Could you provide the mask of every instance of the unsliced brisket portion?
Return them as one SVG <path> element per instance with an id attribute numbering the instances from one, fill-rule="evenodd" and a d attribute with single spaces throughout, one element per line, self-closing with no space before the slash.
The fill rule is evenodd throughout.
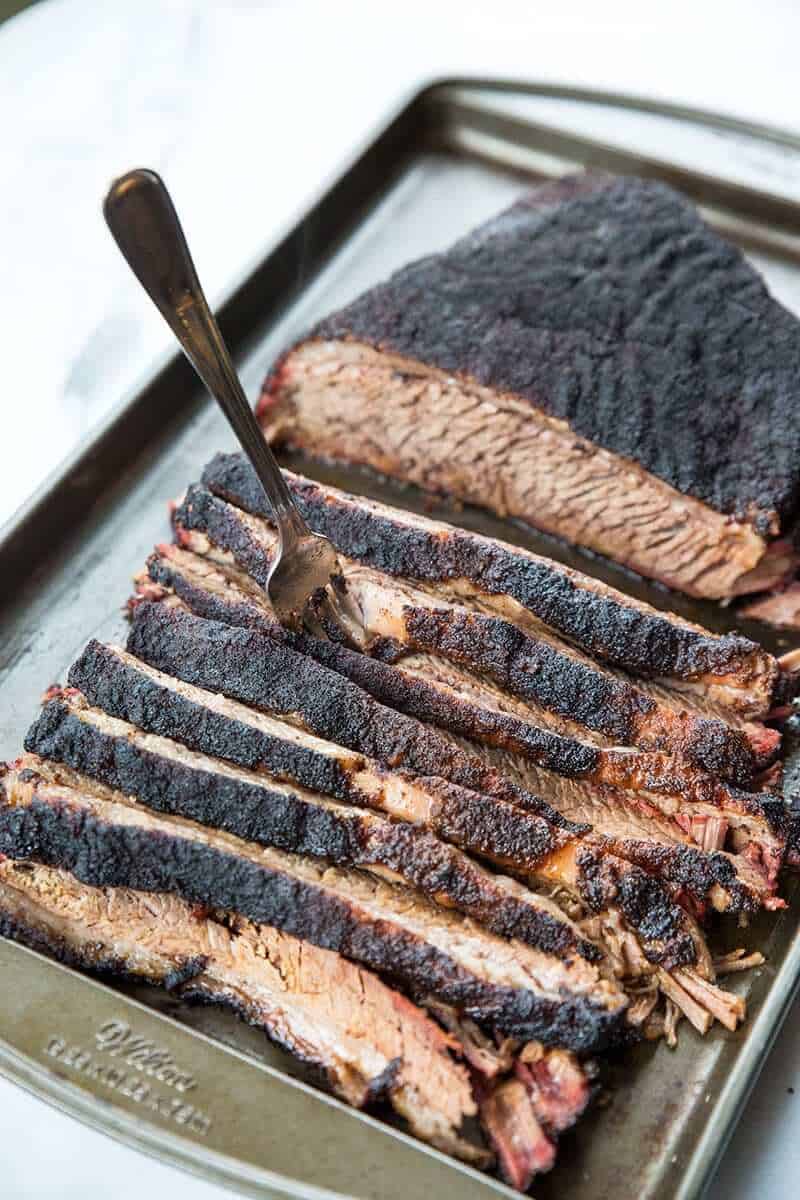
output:
<path id="1" fill-rule="evenodd" d="M 467 1071 L 453 1056 L 460 1048 L 456 1039 L 446 1034 L 420 1009 L 367 971 L 335 954 L 272 928 L 222 914 L 200 916 L 195 908 L 174 895 L 85 886 L 67 872 L 22 861 L 0 861 L 0 932 L 72 965 L 105 974 L 138 978 L 164 985 L 177 996 L 225 1004 L 303 1061 L 323 1070 L 332 1089 L 357 1108 L 386 1097 L 418 1136 L 466 1160 L 486 1165 L 486 1154 L 458 1134 L 463 1121 L 477 1112 Z"/>
<path id="2" fill-rule="evenodd" d="M 187 901 L 236 912 L 255 922 L 271 926 L 384 973 L 420 995 L 433 994 L 471 1018 L 511 1035 L 585 1052 L 613 1043 L 625 1030 L 625 995 L 587 963 L 582 963 L 583 977 L 567 983 L 561 961 L 517 942 L 502 941 L 454 913 L 435 907 L 418 895 L 355 872 L 328 867 L 317 861 L 258 846 L 179 818 L 164 820 L 117 794 L 113 801 L 44 781 L 31 771 L 10 771 L 4 782 L 5 802 L 0 812 L 0 853 L 64 868 L 92 886 L 128 887 L 178 895 Z"/>
<path id="3" fill-rule="evenodd" d="M 767 589 L 792 569 L 797 555 L 787 539 L 797 520 L 800 479 L 800 437 L 793 420 L 800 380 L 800 328 L 795 317 L 778 303 L 740 252 L 711 231 L 688 200 L 660 182 L 587 173 L 546 184 L 444 252 L 411 264 L 317 326 L 308 337 L 279 360 L 265 384 L 259 409 L 267 437 L 331 458 L 358 463 L 518 518 L 607 555 L 689 594 L 718 598 Z"/>
<path id="4" fill-rule="evenodd" d="M 499 936 L 517 938 L 544 951 L 564 955 L 575 951 L 593 961 L 600 953 L 554 905 L 507 878 L 489 873 L 466 855 L 417 825 L 390 820 L 364 809 L 356 809 L 192 751 L 176 742 L 137 730 L 134 726 L 81 703 L 79 696 L 50 700 L 26 737 L 25 748 L 41 759 L 29 763 L 40 775 L 84 790 L 103 784 L 101 795 L 114 788 L 159 812 L 178 815 L 267 846 L 326 859 L 337 866 L 359 867 L 417 889 L 434 901 L 463 912 Z"/>
<path id="5" fill-rule="evenodd" d="M 418 590 L 377 570 L 344 561 L 348 593 L 359 611 L 368 639 L 403 652 L 424 651 L 435 653 L 489 676 L 512 694 L 615 743 L 655 748 L 672 747 L 700 767 L 743 785 L 773 759 L 780 743 L 779 734 L 762 726 L 738 728 L 694 710 L 690 695 L 672 694 L 613 673 L 545 632 L 533 634 L 515 623 Z M 275 534 L 263 519 L 252 517 L 200 487 L 192 487 L 173 515 L 178 539 L 191 550 L 213 554 L 204 537 L 231 558 L 263 589 L 275 549 Z M 381 652 L 367 641 L 366 650 Z"/>
<path id="6" fill-rule="evenodd" d="M 716 635 L 673 614 L 661 612 L 592 578 L 522 548 L 334 488 L 286 471 L 284 475 L 297 503 L 310 525 L 329 536 L 345 556 L 393 577 L 436 587 L 445 598 L 479 601 L 500 616 L 536 631 L 548 629 L 591 655 L 645 679 L 664 679 L 674 686 L 709 695 L 728 708 L 763 717 L 769 710 L 780 672 L 773 657 L 749 639 L 732 634 Z M 272 516 L 251 466 L 242 454 L 219 454 L 206 466 L 201 480 L 207 489 L 252 515 L 270 520 Z"/>

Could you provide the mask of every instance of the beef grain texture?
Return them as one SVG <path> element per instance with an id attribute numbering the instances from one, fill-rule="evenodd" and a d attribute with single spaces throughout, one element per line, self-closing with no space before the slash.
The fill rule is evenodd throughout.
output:
<path id="1" fill-rule="evenodd" d="M 87 885 L 169 893 L 215 909 L 231 910 L 259 924 L 267 924 L 324 949 L 336 951 L 423 994 L 432 993 L 474 1019 L 526 1040 L 531 1039 L 585 1053 L 610 1045 L 623 1034 L 625 1003 L 607 1006 L 590 996 L 571 995 L 556 999 L 475 974 L 427 940 L 390 921 L 369 914 L 347 896 L 325 892 L 302 877 L 220 850 L 187 830 L 173 833 L 155 825 L 152 829 L 121 823 L 59 799 L 44 800 L 34 796 L 27 805 L 0 807 L 0 853 L 67 870 Z"/>
<path id="2" fill-rule="evenodd" d="M 442 253 L 417 261 L 321 323 L 277 362 L 265 383 L 258 410 L 267 439 L 339 461 L 354 463 L 526 522 L 622 562 L 636 571 L 694 595 L 720 599 L 779 585 L 799 564 L 797 549 L 781 538 L 796 527 L 800 494 L 800 434 L 793 416 L 800 393 L 800 326 L 736 249 L 714 233 L 687 200 L 662 183 L 589 173 L 545 185 Z"/>
<path id="3" fill-rule="evenodd" d="M 687 199 L 661 182 L 599 175 L 577 175 L 538 189 L 440 254 L 415 262 L 318 325 L 312 335 L 323 339 L 354 338 L 449 372 L 464 373 L 495 389 L 519 396 L 551 416 L 566 421 L 577 434 L 639 464 L 674 488 L 740 520 L 751 520 L 762 535 L 784 529 L 796 519 L 800 489 L 800 426 L 794 418 L 800 398 L 800 325 L 769 293 L 763 281 L 738 250 L 712 231 Z"/>
<path id="4" fill-rule="evenodd" d="M 778 675 L 770 658 L 757 644 L 737 634 L 718 635 L 648 606 L 556 562 L 511 545 L 441 522 L 420 521 L 413 513 L 374 503 L 288 472 L 285 478 L 299 507 L 312 528 L 327 535 L 343 554 L 392 576 L 436 584 L 467 578 L 485 596 L 509 596 L 540 619 L 544 624 L 591 655 L 645 678 L 696 679 L 704 674 L 742 676 L 746 684 L 760 664 L 765 675 Z M 201 479 L 208 490 L 253 515 L 271 520 L 271 510 L 251 466 L 242 453 L 218 454 L 207 464 Z"/>
<path id="5" fill-rule="evenodd" d="M 181 760 L 176 743 L 151 744 L 127 724 L 115 732 L 105 731 L 58 700 L 49 701 L 26 736 L 25 749 L 51 761 L 59 762 L 162 813 L 174 814 L 258 843 L 294 853 L 324 858 L 338 866 L 385 869 L 437 902 L 445 901 L 502 937 L 516 937 L 548 953 L 559 955 L 576 950 L 591 960 L 599 957 L 595 946 L 576 937 L 575 927 L 538 902 L 534 894 L 506 892 L 493 876 L 457 850 L 420 827 L 384 818 L 368 811 L 327 802 L 306 792 L 297 793 L 245 772 L 235 774 L 213 759 Z"/>

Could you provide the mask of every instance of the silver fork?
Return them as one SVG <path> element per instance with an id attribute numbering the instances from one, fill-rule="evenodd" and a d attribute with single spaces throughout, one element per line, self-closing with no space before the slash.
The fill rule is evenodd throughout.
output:
<path id="1" fill-rule="evenodd" d="M 131 269 L 172 330 L 193 367 L 226 416 L 261 482 L 272 509 L 278 533 L 278 549 L 267 578 L 267 593 L 280 624 L 293 628 L 302 626 L 315 635 L 351 642 L 359 640 L 358 619 L 346 604 L 341 569 L 335 548 L 325 536 L 312 532 L 298 510 L 284 478 L 249 405 L 218 326 L 205 299 L 174 205 L 161 178 L 151 170 L 136 168 L 113 182 L 103 204 L 105 220 Z"/>

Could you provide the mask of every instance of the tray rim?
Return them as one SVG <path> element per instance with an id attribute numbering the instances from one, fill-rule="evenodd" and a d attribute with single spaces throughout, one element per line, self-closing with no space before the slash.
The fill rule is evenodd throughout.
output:
<path id="1" fill-rule="evenodd" d="M 357 148 L 311 200 L 225 288 L 217 311 L 223 328 L 234 326 L 233 351 L 243 336 L 235 328 L 247 322 L 241 314 L 260 275 L 291 248 L 291 241 L 320 207 L 327 207 L 372 152 L 388 150 L 402 164 L 404 132 L 431 117 L 431 110 L 454 91 L 559 99 L 631 111 L 739 134 L 800 153 L 800 133 L 716 111 L 625 92 L 524 79 L 443 76 L 413 88 L 366 134 Z M 148 401 L 166 385 L 178 396 L 173 422 L 183 421 L 197 386 L 179 351 L 170 348 L 159 355 L 86 437 L 82 439 L 0 529 L 0 579 L 10 579 L 21 566 L 27 579 L 51 552 L 52 516 L 56 500 L 70 499 L 60 510 L 63 529 L 87 517 L 91 509 L 92 465 L 124 428 L 143 416 L 146 430 Z M 0 1075 L 41 1099 L 112 1138 L 195 1174 L 210 1169 L 215 1181 L 250 1195 L 264 1195 L 246 1162 L 219 1154 L 214 1165 L 196 1145 L 153 1123 L 138 1121 L 113 1105 L 61 1084 L 32 1058 L 19 1053 L 0 1034 Z M 704 1194 L 800 985 L 800 938 L 796 938 L 773 980 L 735 1066 L 711 1110 L 675 1193 L 676 1200 L 691 1200 Z M 748 187 L 739 190 L 793 209 L 800 219 L 800 203 Z M 135 451 L 170 433 L 159 420 L 160 434 L 152 423 Z M 280 1175 L 281 1194 L 301 1196 L 299 1181 Z M 560 127 L 522 119 L 520 123 L 561 134 Z M 283 304 L 269 306 L 265 316 L 277 316 Z M 703 173 L 688 170 L 687 174 L 704 179 Z M 0 582 L 0 606 L 6 599 Z"/>

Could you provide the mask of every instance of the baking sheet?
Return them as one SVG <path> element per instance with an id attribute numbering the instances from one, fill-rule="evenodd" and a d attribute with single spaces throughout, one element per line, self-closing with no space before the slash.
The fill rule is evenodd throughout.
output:
<path id="1" fill-rule="evenodd" d="M 223 322 L 251 397 L 277 352 L 325 312 L 342 304 L 408 260 L 443 246 L 508 203 L 535 180 L 588 162 L 669 179 L 692 194 L 727 232 L 739 238 L 780 299 L 800 314 L 800 210 L 800 150 L 792 138 L 681 112 L 670 114 L 548 90 L 459 82 L 439 85 L 411 102 L 273 253 L 262 258 L 225 308 Z M 5 702 L 0 720 L 0 757 L 14 757 L 46 686 L 59 678 L 90 636 L 119 641 L 126 635 L 122 608 L 131 580 L 155 542 L 170 537 L 165 502 L 184 488 L 215 450 L 233 447 L 232 436 L 215 408 L 201 396 L 186 365 L 177 360 L 121 405 L 102 431 L 52 480 L 0 540 L 0 586 L 5 597 L 0 638 L 0 674 Z M 710 1172 L 794 992 L 800 964 L 797 886 L 789 882 L 790 908 L 779 916 L 761 916 L 746 934 L 725 927 L 715 945 L 756 944 L 769 956 L 765 967 L 731 984 L 748 997 L 749 1021 L 735 1036 L 718 1030 L 702 1040 L 683 1023 L 679 1049 L 642 1045 L 607 1067 L 614 1103 L 594 1112 L 563 1140 L 557 1169 L 532 1189 L 543 1200 L 566 1194 L 577 1200 L 614 1194 L 621 1200 L 696 1196 Z M 433 514 L 557 557 L 638 596 L 718 628 L 732 627 L 736 616 L 722 608 L 678 599 L 614 566 L 509 522 L 439 504 Z M 388 1134 L 358 1142 L 375 1167 L 337 1174 L 338 1186 L 357 1197 L 441 1192 L 442 1169 L 464 1196 L 507 1192 L 420 1147 L 413 1182 L 402 1155 L 394 1159 L 385 1150 Z M 149 988 L 127 989 L 138 1001 L 273 1068 L 253 1074 L 254 1095 L 274 1103 L 297 1092 L 283 1077 L 304 1081 L 304 1071 L 260 1035 L 215 1010 L 188 1008 Z M 63 1107 L 174 1161 L 217 1173 L 202 1136 L 180 1130 L 186 1146 L 178 1153 L 175 1130 L 148 1113 L 148 1134 L 101 1089 L 76 1076 L 73 1090 L 84 1087 L 81 1105 L 60 1098 Z M 366 1119 L 309 1092 L 308 1116 L 287 1169 L 280 1193 L 306 1195 L 308 1186 L 329 1187 L 330 1169 L 314 1150 L 316 1125 L 347 1131 Z M 39 1039 L 26 1041 L 22 1060 L 8 1000 L 0 1002 L 0 1068 L 19 1080 L 27 1060 L 26 1086 L 47 1093 L 41 1070 L 53 1070 Z M 324 480 L 422 511 L 421 493 L 382 481 L 364 472 L 325 468 L 295 459 L 292 465 Z M 276 1195 L 275 1183 L 252 1181 L 252 1162 L 265 1156 L 254 1132 L 230 1131 L 225 1178 L 255 1194 Z M 53 988 L 67 990 L 65 976 L 24 952 L 0 946 L 22 981 L 36 969 Z M 70 974 L 70 988 L 82 989 L 90 1025 L 106 991 Z M 752 626 L 739 626 L 782 651 L 789 641 Z"/>

